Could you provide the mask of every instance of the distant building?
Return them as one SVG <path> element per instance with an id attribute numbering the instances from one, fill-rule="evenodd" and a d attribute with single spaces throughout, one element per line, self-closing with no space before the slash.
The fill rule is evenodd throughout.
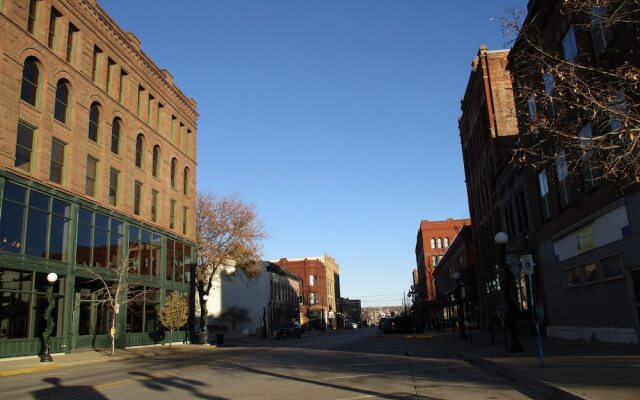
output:
<path id="1" fill-rule="evenodd" d="M 300 313 L 300 320 L 303 325 L 309 324 L 316 329 L 321 329 L 325 327 L 338 328 L 337 314 L 339 310 L 336 300 L 340 294 L 339 266 L 333 258 L 325 254 L 320 257 L 316 257 L 289 259 L 285 258 L 271 261 L 282 268 L 299 276 L 302 281 L 302 303 Z"/>
<path id="2" fill-rule="evenodd" d="M 362 312 L 361 301 L 356 299 L 340 298 L 340 305 L 345 318 L 344 323 L 360 323 L 362 319 Z"/>
<path id="3" fill-rule="evenodd" d="M 260 335 L 264 326 L 268 334 L 273 334 L 281 322 L 300 319 L 301 278 L 271 262 L 263 262 L 261 274 L 255 278 L 249 278 L 239 271 L 235 272 L 232 277 L 226 278 L 223 271 L 218 272 L 214 278 L 213 286 L 207 301 L 207 309 L 209 313 L 207 320 L 207 324 L 211 330 L 232 330 L 232 318 L 221 318 L 222 314 L 233 308 L 247 311 L 248 320 L 237 323 L 236 331 L 247 329 L 250 334 Z"/>
<path id="4" fill-rule="evenodd" d="M 417 289 L 417 298 L 414 304 L 414 316 L 417 322 L 425 324 L 429 328 L 433 327 L 437 319 L 438 309 L 436 302 L 437 298 L 435 283 L 433 272 L 439 262 L 462 227 L 471 223 L 468 219 L 450 219 L 439 221 L 422 220 L 418 231 L 415 249 L 418 280 Z"/>

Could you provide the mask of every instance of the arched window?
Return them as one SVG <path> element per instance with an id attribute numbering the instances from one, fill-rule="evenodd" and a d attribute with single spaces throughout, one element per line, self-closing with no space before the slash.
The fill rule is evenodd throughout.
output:
<path id="1" fill-rule="evenodd" d="M 154 177 L 158 177 L 159 169 L 159 157 L 160 147 L 156 144 L 153 149 L 152 168 L 152 174 Z"/>
<path id="2" fill-rule="evenodd" d="M 431 238 L 430 243 L 432 249 L 436 248 L 435 247 L 435 239 L 433 238 Z"/>
<path id="3" fill-rule="evenodd" d="M 37 60 L 33 57 L 28 57 L 24 64 L 22 80 L 21 95 L 21 99 L 34 106 L 37 106 L 38 96 L 38 87 L 40 79 L 40 73 L 37 64 Z"/>
<path id="4" fill-rule="evenodd" d="M 183 194 L 186 195 L 187 195 L 188 191 L 189 179 L 189 168 L 187 167 L 184 168 L 183 177 Z"/>
<path id="5" fill-rule="evenodd" d="M 442 238 L 437 238 L 437 248 L 442 248 Z"/>
<path id="6" fill-rule="evenodd" d="M 171 168 L 170 181 L 171 187 L 175 188 L 176 180 L 177 163 L 177 159 L 175 158 L 173 158 L 171 162 Z"/>
<path id="7" fill-rule="evenodd" d="M 121 123 L 119 118 L 115 118 L 113 121 L 112 127 L 111 144 L 111 152 L 115 154 L 119 154 L 120 133 L 121 129 Z"/>
<path id="8" fill-rule="evenodd" d="M 55 119 L 65 124 L 67 124 L 69 117 L 69 113 L 70 95 L 68 82 L 62 79 L 57 82 L 55 99 L 54 116 Z"/>
<path id="9" fill-rule="evenodd" d="M 98 137 L 100 120 L 100 115 L 99 104 L 95 102 L 91 104 L 89 116 L 88 134 L 88 138 L 96 142 L 98 141 Z"/>
<path id="10" fill-rule="evenodd" d="M 142 168 L 143 162 L 143 139 L 144 139 L 142 134 L 138 134 L 136 141 L 135 158 L 135 164 L 137 167 Z"/>
<path id="11" fill-rule="evenodd" d="M 444 247 L 447 248 L 449 247 L 449 239 L 450 238 L 446 237 L 444 239 Z"/>

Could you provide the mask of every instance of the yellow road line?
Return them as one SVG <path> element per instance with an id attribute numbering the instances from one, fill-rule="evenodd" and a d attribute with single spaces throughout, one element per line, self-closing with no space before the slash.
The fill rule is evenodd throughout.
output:
<path id="1" fill-rule="evenodd" d="M 0 377 L 14 376 L 17 375 L 26 374 L 58 368 L 56 365 L 51 364 L 42 366 L 26 368 L 11 370 L 4 371 L 0 371 Z"/>

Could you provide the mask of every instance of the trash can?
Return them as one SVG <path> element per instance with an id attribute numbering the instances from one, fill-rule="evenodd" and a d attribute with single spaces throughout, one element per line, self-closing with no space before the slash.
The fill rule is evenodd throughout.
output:
<path id="1" fill-rule="evenodd" d="M 224 334 L 216 334 L 216 343 L 217 345 L 221 345 L 224 344 Z"/>
<path id="2" fill-rule="evenodd" d="M 206 331 L 200 331 L 198 335 L 199 337 L 199 343 L 202 344 L 206 344 L 207 342 L 208 336 Z"/>

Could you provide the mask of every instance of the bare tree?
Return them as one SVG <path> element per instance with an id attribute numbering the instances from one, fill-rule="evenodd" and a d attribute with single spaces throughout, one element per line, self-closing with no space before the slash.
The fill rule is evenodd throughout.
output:
<path id="1" fill-rule="evenodd" d="M 568 174 L 596 184 L 600 181 L 613 181 L 625 186 L 640 181 L 640 145 L 638 138 L 640 131 L 640 46 L 640 0 L 549 0 L 536 2 L 539 8 L 531 9 L 522 26 L 520 22 L 521 13 L 509 9 L 503 21 L 503 28 L 508 36 L 517 35 L 508 63 L 514 80 L 514 93 L 521 130 L 520 141 L 516 144 L 513 155 L 516 162 L 538 168 L 553 163 L 557 166 L 553 169 L 563 180 Z"/>
<path id="2" fill-rule="evenodd" d="M 97 295 L 97 306 L 107 308 L 110 312 L 110 329 L 109 333 L 111 340 L 111 356 L 115 351 L 116 326 L 121 306 L 127 306 L 133 302 L 138 301 L 155 289 L 146 289 L 130 285 L 129 274 L 138 270 L 139 264 L 137 259 L 131 257 L 132 251 L 130 250 L 129 254 L 120 261 L 111 263 L 112 269 L 98 272 L 97 270 L 91 269 L 88 271 L 95 276 L 95 281 L 99 281 L 101 288 L 94 293 Z"/>
<path id="3" fill-rule="evenodd" d="M 197 194 L 196 207 L 196 240 L 197 246 L 196 285 L 198 290 L 200 307 L 200 328 L 205 330 L 207 313 L 207 308 L 204 296 L 208 296 L 216 274 L 231 267 L 238 269 L 250 278 L 259 275 L 261 268 L 261 246 L 260 241 L 266 237 L 262 223 L 258 220 L 254 206 L 242 203 L 237 197 L 231 196 L 219 198 L 208 192 L 201 192 Z"/>

